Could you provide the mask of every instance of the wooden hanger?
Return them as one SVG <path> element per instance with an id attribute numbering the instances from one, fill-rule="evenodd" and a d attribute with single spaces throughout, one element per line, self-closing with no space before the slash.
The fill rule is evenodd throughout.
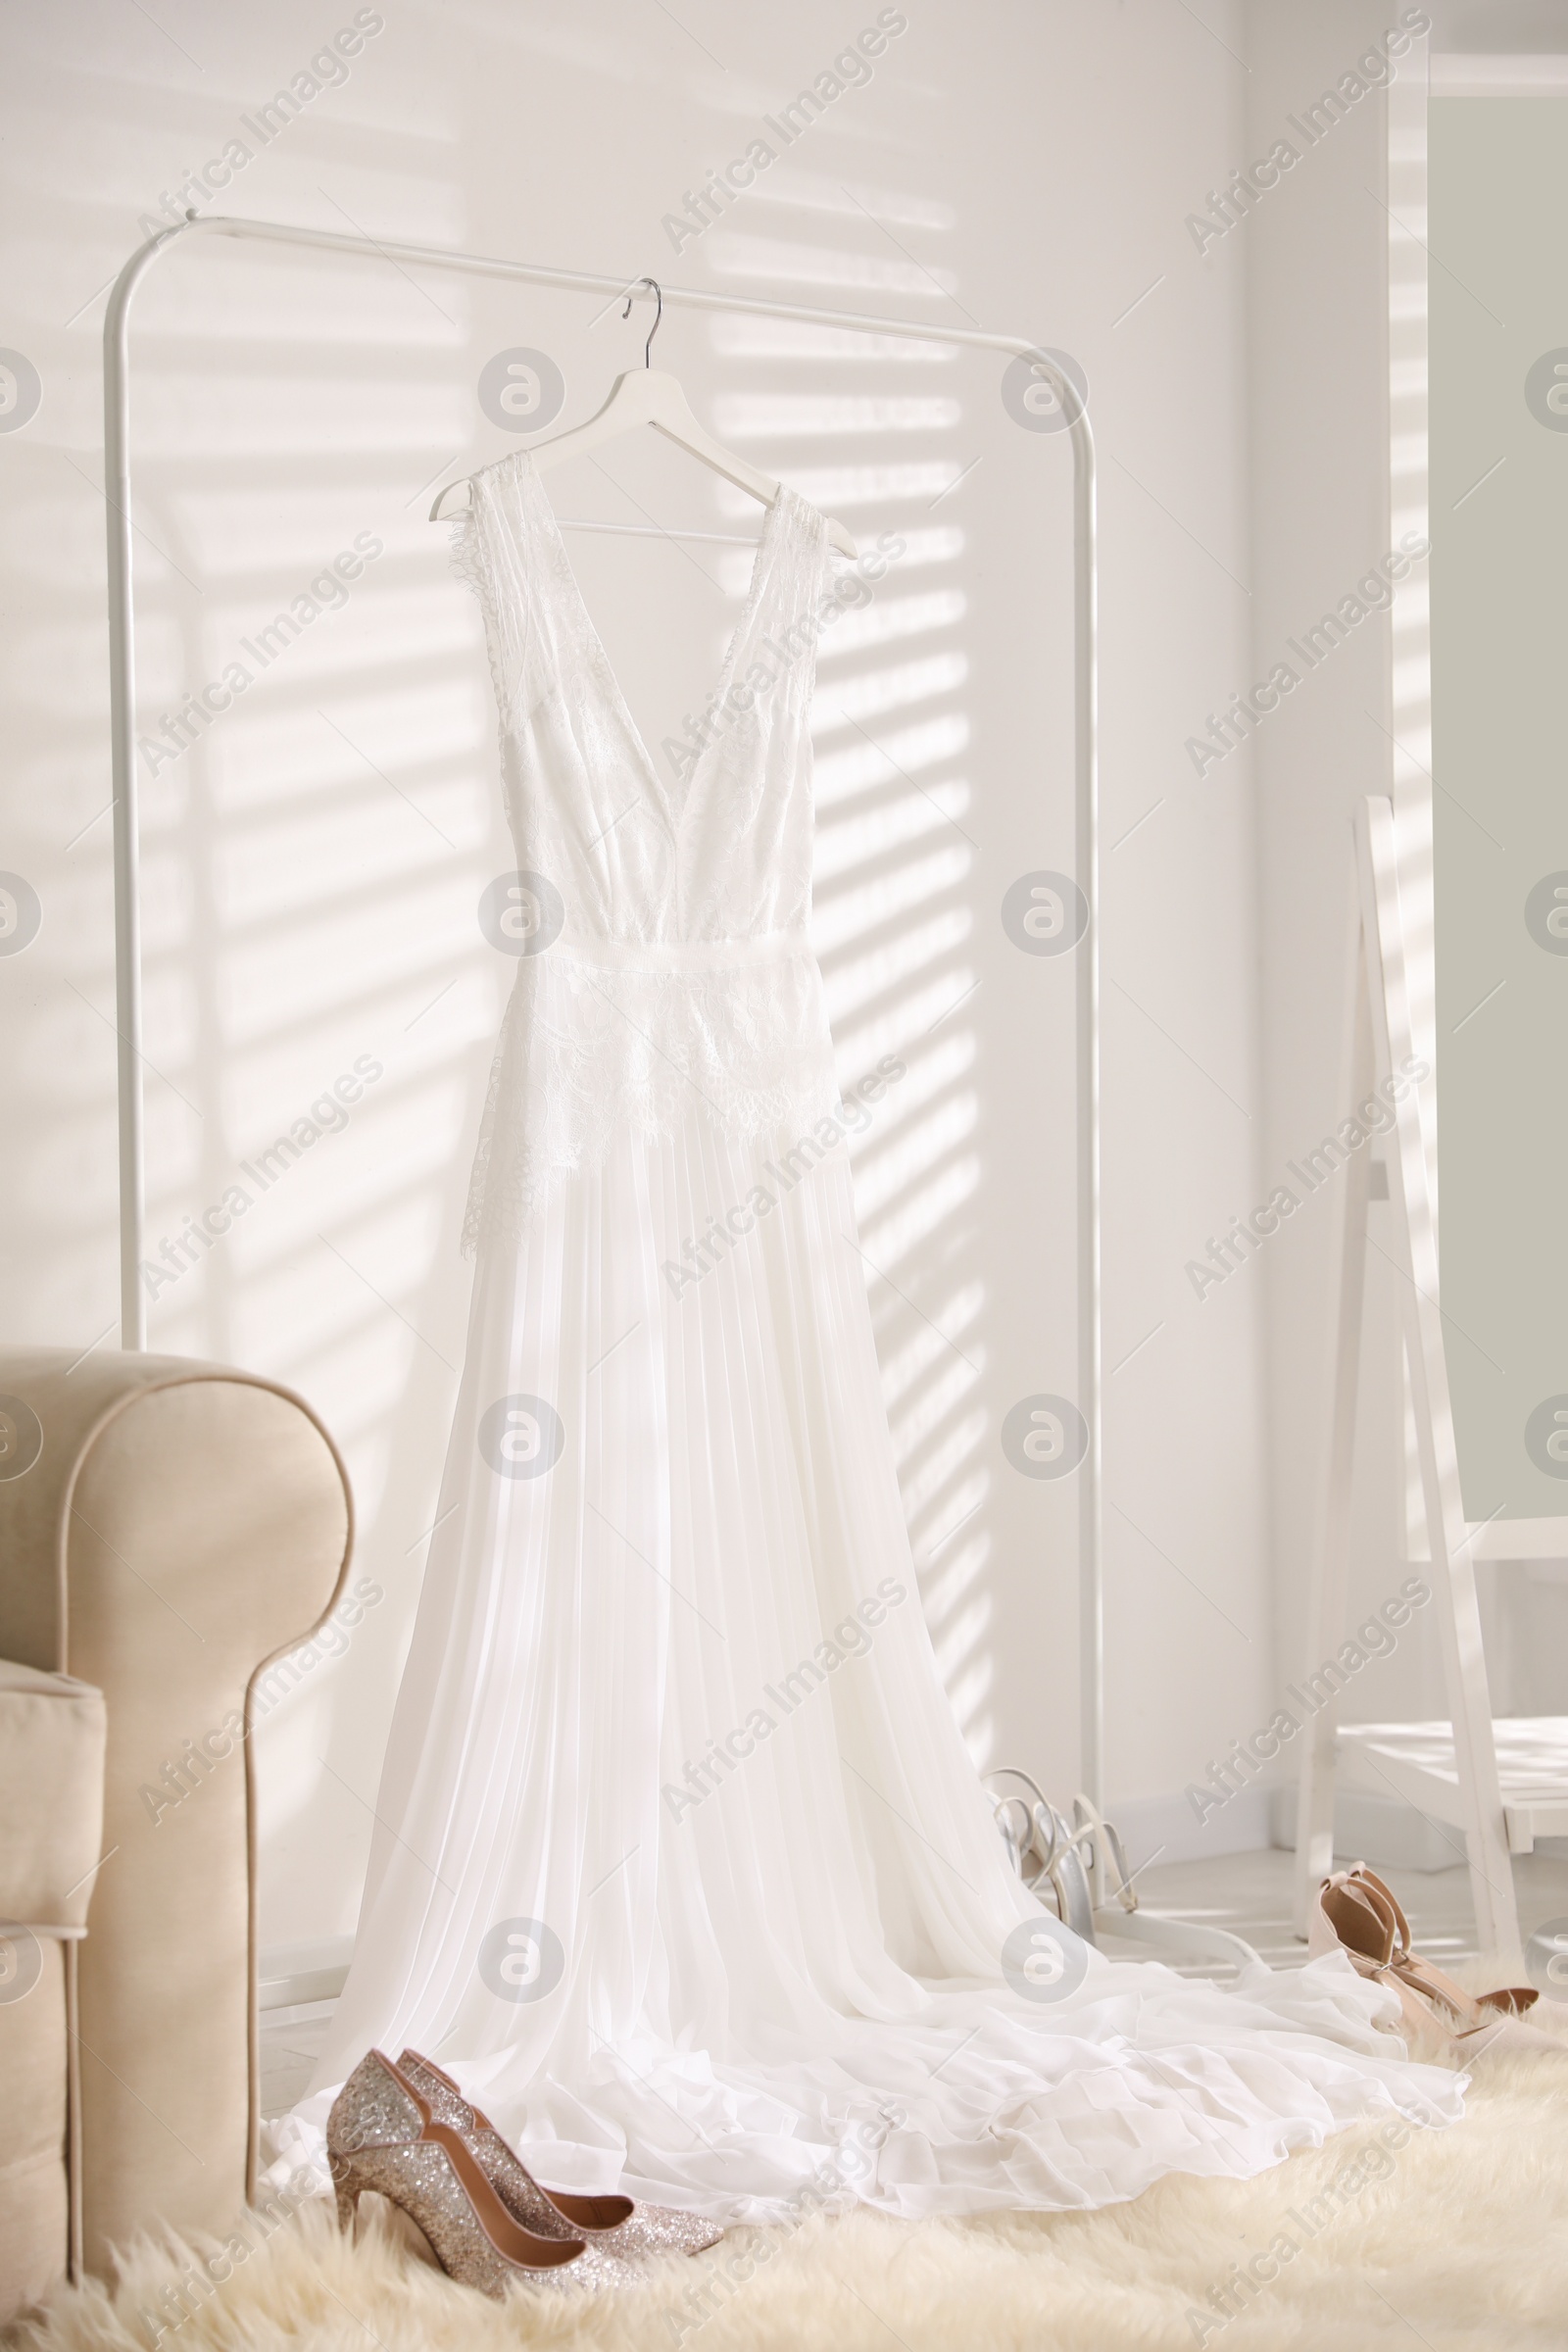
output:
<path id="1" fill-rule="evenodd" d="M 676 376 L 651 368 L 651 345 L 662 318 L 662 291 L 652 278 L 638 281 L 653 287 L 660 306 L 645 348 L 645 368 L 623 372 L 615 381 L 604 406 L 592 418 L 535 447 L 533 463 L 541 473 L 566 458 L 578 456 L 636 427 L 651 425 L 731 483 L 770 507 L 777 501 L 781 484 L 721 445 L 699 422 Z M 841 522 L 827 521 L 828 543 L 852 562 L 858 555 L 855 542 Z M 429 515 L 432 522 L 450 517 L 446 502 L 455 491 L 468 487 L 467 478 L 446 485 L 435 499 Z M 624 317 L 629 315 L 632 297 L 628 295 Z"/>

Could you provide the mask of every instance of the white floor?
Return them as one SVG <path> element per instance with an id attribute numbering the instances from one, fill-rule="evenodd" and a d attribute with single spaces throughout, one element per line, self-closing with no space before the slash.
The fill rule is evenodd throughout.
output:
<path id="1" fill-rule="evenodd" d="M 1291 1852 L 1273 1848 L 1232 1854 L 1205 1861 L 1150 1866 L 1138 1878 L 1141 1902 L 1150 1910 L 1227 1929 L 1253 1946 L 1273 1966 L 1298 1966 L 1305 1953 L 1291 1929 Z M 1473 1955 L 1476 1948 L 1467 1871 L 1462 1865 L 1433 1873 L 1389 1869 L 1380 1871 L 1408 1914 L 1415 1948 L 1442 1968 Z M 262 2112 L 269 2117 L 285 2111 L 304 2094 L 335 2003 L 322 1999 L 294 2007 L 264 2010 L 261 2022 Z M 1514 1873 L 1524 1936 L 1547 1918 L 1568 1916 L 1568 1862 L 1537 1854 L 1515 1860 Z"/>

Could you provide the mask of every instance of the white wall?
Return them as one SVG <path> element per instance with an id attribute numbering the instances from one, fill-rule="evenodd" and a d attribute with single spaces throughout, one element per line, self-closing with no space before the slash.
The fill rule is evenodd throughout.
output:
<path id="1" fill-rule="evenodd" d="M 1296 612 L 1268 569 L 1267 541 L 1308 500 L 1258 466 L 1250 523 L 1245 300 L 1269 301 L 1238 248 L 1200 260 L 1183 220 L 1245 146 L 1242 8 L 913 6 L 867 85 L 846 90 L 733 215 L 674 256 L 661 219 L 875 18 L 874 6 L 684 8 L 387 5 L 349 72 L 242 167 L 220 202 L 229 211 L 1041 337 L 1087 368 L 1102 457 L 1109 1795 L 1163 1800 L 1267 1713 L 1277 1674 L 1267 1556 L 1262 1281 L 1196 1299 L 1183 1263 L 1256 1195 L 1263 1139 L 1295 1138 L 1280 1072 L 1325 1087 L 1334 1042 L 1269 910 L 1261 1026 L 1252 783 L 1245 752 L 1200 782 L 1183 745 L 1220 696 L 1248 680 L 1255 608 Z M 149 1229 L 170 1237 L 361 1055 L 383 1067 L 362 1103 L 152 1307 L 154 1347 L 228 1359 L 297 1384 L 346 1446 L 380 1603 L 266 1727 L 265 1940 L 292 1944 L 351 1928 L 385 1726 L 412 1619 L 469 1287 L 456 1233 L 505 973 L 473 920 L 480 888 L 512 861 L 498 819 L 491 707 L 475 613 L 423 516 L 432 481 L 513 445 L 475 407 L 478 370 L 499 349 L 543 347 L 565 371 L 565 423 L 591 412 L 646 331 L 584 299 L 202 238 L 157 265 L 134 331 L 140 698 L 155 721 L 364 533 L 384 550 L 188 754 L 144 774 Z M 1067 447 L 1009 418 L 993 362 L 667 315 L 658 350 L 719 428 L 870 537 L 928 534 L 874 609 L 896 634 L 824 652 L 818 923 L 847 1078 L 892 1041 L 912 1074 L 858 1158 L 874 1312 L 933 1631 L 977 1756 L 1024 1762 L 1068 1796 L 1076 1753 L 1073 1491 L 1019 1479 L 997 1442 L 1011 1401 L 1073 1384 L 1070 968 L 1015 951 L 998 909 L 1018 873 L 1071 864 Z M 81 1348 L 115 1344 L 114 1044 L 98 353 L 104 290 L 151 213 L 356 12 L 170 0 L 152 17 L 99 0 L 46 16 L 6 7 L 9 216 L 3 333 L 41 374 L 39 414 L 1 443 L 4 741 L 0 863 L 36 887 L 44 925 L 24 955 L 2 958 L 4 1336 Z M 573 558 L 645 735 L 662 735 L 707 686 L 742 584 L 734 550 L 582 537 Z M 551 482 L 561 512 L 735 530 L 751 512 L 667 451 L 626 445 Z M 1288 1324 L 1311 1276 L 1276 1250 L 1276 1534 L 1291 1560 L 1300 1503 Z M 1320 545 L 1329 583 L 1375 533 L 1375 502 Z M 1276 895 L 1301 840 L 1268 825 L 1264 857 Z"/>

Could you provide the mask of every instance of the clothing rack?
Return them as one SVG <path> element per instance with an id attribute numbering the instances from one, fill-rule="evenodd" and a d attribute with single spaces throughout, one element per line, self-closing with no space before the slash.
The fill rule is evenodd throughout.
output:
<path id="1" fill-rule="evenodd" d="M 993 352 L 1031 360 L 1061 401 L 1073 455 L 1075 864 L 1090 915 L 1076 967 L 1076 1093 L 1079 1405 L 1087 1426 L 1087 1449 L 1079 1470 L 1080 1784 L 1097 1807 L 1102 1803 L 1102 1642 L 1099 858 L 1095 451 L 1085 405 L 1050 360 L 1026 339 L 665 285 L 663 301 L 686 309 L 750 315 Z M 122 1346 L 132 1351 L 146 1348 L 145 1301 L 140 1273 L 144 1212 L 138 828 L 133 645 L 129 321 L 134 297 L 147 270 L 170 248 L 198 232 L 621 299 L 652 299 L 642 281 L 302 226 L 193 213 L 135 251 L 114 282 L 104 326 L 105 451 L 115 879 Z"/>

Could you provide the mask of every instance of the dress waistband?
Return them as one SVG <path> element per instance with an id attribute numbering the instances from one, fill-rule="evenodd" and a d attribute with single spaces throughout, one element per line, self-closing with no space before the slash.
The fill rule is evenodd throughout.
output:
<path id="1" fill-rule="evenodd" d="M 766 963 L 809 955 L 809 940 L 804 931 L 772 932 L 750 939 L 681 942 L 629 942 L 558 938 L 545 953 L 547 956 L 598 967 L 661 970 L 702 970 Z"/>

